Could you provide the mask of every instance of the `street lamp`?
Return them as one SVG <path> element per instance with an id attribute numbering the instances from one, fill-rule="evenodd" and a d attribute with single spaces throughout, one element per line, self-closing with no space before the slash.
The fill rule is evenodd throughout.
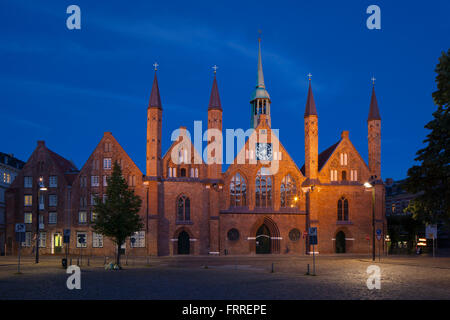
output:
<path id="1" fill-rule="evenodd" d="M 40 232 L 40 227 L 39 229 L 40 223 L 40 203 L 41 193 L 45 191 L 47 191 L 47 189 L 44 184 L 42 175 L 39 179 L 38 187 L 37 191 L 36 212 L 36 237 L 35 250 L 36 252 L 35 263 L 39 263 L 39 252 Z"/>
<path id="2" fill-rule="evenodd" d="M 372 193 L 372 258 L 374 262 L 375 260 L 375 250 L 376 252 L 375 245 L 375 189 L 373 181 L 373 177 L 372 175 L 370 180 L 373 183 L 367 182 L 364 183 L 364 187 L 367 189 L 371 189 Z"/>

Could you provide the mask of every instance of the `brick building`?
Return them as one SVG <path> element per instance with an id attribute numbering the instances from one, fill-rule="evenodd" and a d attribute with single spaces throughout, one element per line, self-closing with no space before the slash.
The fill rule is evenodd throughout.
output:
<path id="1" fill-rule="evenodd" d="M 0 152 L 0 255 L 4 255 L 6 250 L 6 219 L 5 212 L 6 214 L 5 191 L 9 188 L 24 165 L 24 162 L 14 157 L 14 155 Z"/>
<path id="2" fill-rule="evenodd" d="M 222 108 L 215 74 L 209 103 L 206 160 L 202 157 L 203 151 L 195 148 L 185 127 L 178 129 L 178 138 L 163 156 L 161 148 L 163 112 L 156 71 L 147 112 L 146 173 L 142 173 L 111 134 L 106 132 L 80 172 L 64 159 L 50 151 L 40 143 L 9 192 L 9 231 L 13 222 L 29 221 L 32 229 L 34 216 L 30 217 L 25 197 L 33 191 L 24 185 L 26 177 L 32 176 L 34 181 L 43 175 L 45 181 L 52 175 L 58 175 L 58 208 L 47 208 L 58 214 L 58 222 L 53 226 L 43 223 L 47 236 L 53 239 L 65 228 L 70 228 L 72 235 L 70 248 L 79 247 L 76 234 L 83 232 L 88 240 L 83 250 L 89 254 L 111 254 L 115 251 L 110 241 L 92 232 L 90 225 L 95 218 L 92 208 L 93 195 L 104 195 L 107 177 L 111 170 L 111 163 L 119 161 L 129 185 L 143 200 L 140 214 L 146 227 L 134 236 L 136 242 L 127 241 L 123 250 L 141 255 L 210 254 L 250 254 L 261 253 L 304 254 L 312 252 L 304 232 L 310 227 L 317 227 L 319 243 L 314 250 L 321 253 L 366 253 L 372 232 L 372 192 L 363 186 L 370 180 L 375 191 L 375 228 L 385 232 L 386 226 L 384 214 L 384 187 L 381 177 L 381 119 L 373 87 L 367 123 L 369 159 L 366 164 L 350 140 L 348 131 L 343 131 L 337 142 L 320 153 L 318 149 L 319 118 L 310 81 L 304 114 L 305 164 L 299 169 L 271 127 L 271 100 L 264 81 L 260 44 L 259 43 L 257 78 L 257 84 L 250 103 L 251 117 L 251 130 L 233 162 L 223 172 L 221 163 L 223 148 L 216 148 L 222 142 L 217 134 L 222 132 L 222 114 L 227 108 Z M 47 253 L 56 253 L 53 242 L 45 244 Z M 38 171 L 43 155 L 48 158 L 43 171 Z M 9 248 L 12 253 L 16 245 Z"/>

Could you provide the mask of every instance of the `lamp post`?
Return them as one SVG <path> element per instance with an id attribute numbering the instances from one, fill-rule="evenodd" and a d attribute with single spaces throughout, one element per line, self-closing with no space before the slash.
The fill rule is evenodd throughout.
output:
<path id="1" fill-rule="evenodd" d="M 36 254 L 35 259 L 35 263 L 39 263 L 39 252 L 40 232 L 40 218 L 40 202 L 41 194 L 43 191 L 47 191 L 47 189 L 44 185 L 43 181 L 43 177 L 40 177 L 39 180 L 37 191 L 36 212 L 36 235 L 35 252 Z"/>
<path id="2" fill-rule="evenodd" d="M 372 260 L 375 261 L 375 254 L 376 256 L 375 250 L 376 252 L 375 245 L 375 187 L 373 182 L 372 183 L 368 182 L 365 182 L 364 185 L 367 189 L 371 189 L 372 197 Z M 372 178 L 371 176 L 371 181 L 373 181 L 373 176 Z"/>

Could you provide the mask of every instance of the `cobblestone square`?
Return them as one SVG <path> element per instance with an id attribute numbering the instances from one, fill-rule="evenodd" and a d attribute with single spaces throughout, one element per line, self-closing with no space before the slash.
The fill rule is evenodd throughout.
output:
<path id="1" fill-rule="evenodd" d="M 148 265 L 145 257 L 132 257 L 124 258 L 124 269 L 119 271 L 108 271 L 103 268 L 104 258 L 91 258 L 83 257 L 81 263 L 81 290 L 70 290 L 65 286 L 69 275 L 61 266 L 60 257 L 43 257 L 37 266 L 31 256 L 23 258 L 20 276 L 17 271 L 16 257 L 0 257 L 0 299 L 177 299 L 229 299 L 233 300 L 260 299 L 285 299 L 292 300 L 317 299 L 450 299 L 450 258 L 414 257 L 382 257 L 381 261 L 372 262 L 367 256 L 318 256 L 316 260 L 316 276 L 306 275 L 308 263 L 312 267 L 312 257 L 286 257 L 270 256 L 260 256 L 182 257 L 151 257 Z M 369 276 L 366 271 L 369 265 L 379 266 L 381 271 L 381 289 L 368 290 L 366 283 Z M 77 257 L 72 257 L 73 263 L 77 264 Z"/>

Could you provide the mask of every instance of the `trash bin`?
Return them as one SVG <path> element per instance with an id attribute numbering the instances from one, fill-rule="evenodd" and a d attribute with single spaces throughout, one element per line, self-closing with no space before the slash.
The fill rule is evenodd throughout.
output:
<path id="1" fill-rule="evenodd" d="M 62 267 L 67 269 L 67 260 L 68 259 L 64 258 L 62 260 Z"/>

